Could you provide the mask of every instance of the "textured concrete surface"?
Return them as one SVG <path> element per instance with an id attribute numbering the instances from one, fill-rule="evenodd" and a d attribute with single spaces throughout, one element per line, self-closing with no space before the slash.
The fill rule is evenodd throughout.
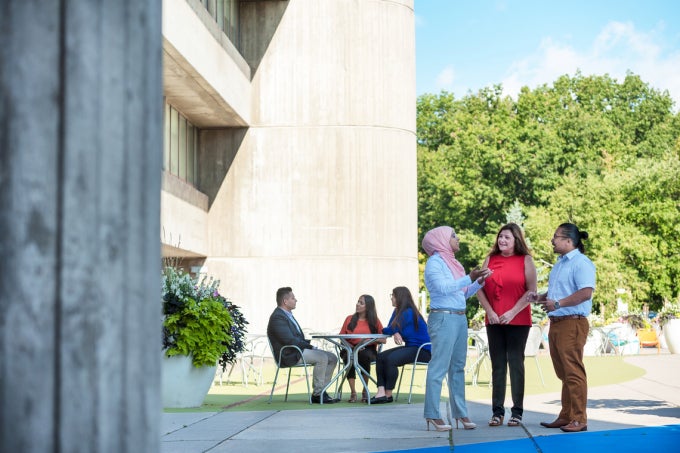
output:
<path id="1" fill-rule="evenodd" d="M 579 436 L 540 426 L 540 421 L 553 421 L 560 408 L 559 393 L 526 396 L 523 427 L 490 427 L 486 424 L 491 412 L 489 403 L 468 402 L 470 418 L 479 425 L 475 430 L 454 429 L 451 433 L 427 431 L 422 416 L 423 404 L 404 404 L 371 406 L 355 405 L 351 407 L 320 410 L 163 414 L 162 453 L 223 452 L 239 452 L 262 453 L 274 451 L 317 452 L 333 453 L 348 452 L 371 452 L 481 443 L 517 439 L 530 439 L 540 436 Z M 636 427 L 674 425 L 680 423 L 680 355 L 662 354 L 626 356 L 625 361 L 647 370 L 642 378 L 614 385 L 593 387 L 589 391 L 588 432 L 626 429 Z M 532 442 L 529 446 L 535 452 Z"/>

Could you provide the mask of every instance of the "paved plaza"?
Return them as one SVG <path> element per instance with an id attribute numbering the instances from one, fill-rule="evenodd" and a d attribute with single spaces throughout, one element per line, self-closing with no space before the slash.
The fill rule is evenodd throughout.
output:
<path id="1" fill-rule="evenodd" d="M 644 427 L 668 427 L 664 435 L 680 443 L 680 355 L 650 353 L 623 357 L 627 363 L 645 369 L 645 374 L 640 378 L 621 383 L 590 388 L 588 410 L 589 418 L 588 433 L 566 434 L 557 429 L 548 429 L 538 425 L 542 421 L 553 421 L 560 408 L 560 393 L 526 395 L 523 427 L 489 427 L 486 423 L 491 412 L 488 401 L 468 401 L 469 417 L 479 425 L 475 430 L 454 429 L 451 433 L 427 431 L 423 417 L 423 403 L 370 406 L 354 405 L 325 409 L 249 411 L 163 413 L 161 453 L 228 452 L 244 452 L 261 453 L 278 451 L 335 453 L 346 452 L 375 452 L 424 449 L 432 451 L 450 451 L 452 447 L 466 446 L 464 452 L 477 443 L 482 452 L 488 442 L 526 441 L 514 446 L 512 451 L 549 451 L 540 447 L 543 436 L 566 436 L 564 442 L 575 442 L 574 437 L 602 433 L 601 438 L 607 438 L 607 431 L 619 432 L 619 436 L 609 438 L 618 440 L 617 453 L 627 451 L 626 444 L 631 448 L 635 443 L 629 439 L 651 435 L 647 431 L 630 429 Z M 442 402 L 442 414 L 447 412 Z"/>

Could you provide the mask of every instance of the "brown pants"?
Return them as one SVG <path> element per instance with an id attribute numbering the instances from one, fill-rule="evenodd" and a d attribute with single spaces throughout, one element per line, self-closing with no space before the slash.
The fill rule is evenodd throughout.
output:
<path id="1" fill-rule="evenodd" d="M 549 346 L 551 357 L 556 375 L 562 382 L 561 402 L 562 408 L 558 418 L 571 421 L 575 420 L 580 423 L 587 424 L 586 408 L 587 404 L 587 379 L 585 367 L 583 361 L 583 352 L 589 330 L 589 324 L 586 318 L 579 319 L 567 319 L 556 322 L 551 322 L 549 333 Z"/>

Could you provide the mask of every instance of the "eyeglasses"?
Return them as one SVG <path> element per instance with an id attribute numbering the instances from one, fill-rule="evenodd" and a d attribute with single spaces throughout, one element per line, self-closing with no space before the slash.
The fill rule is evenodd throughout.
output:
<path id="1" fill-rule="evenodd" d="M 458 237 L 455 232 L 453 234 L 452 232 L 451 238 L 454 239 L 458 239 Z"/>

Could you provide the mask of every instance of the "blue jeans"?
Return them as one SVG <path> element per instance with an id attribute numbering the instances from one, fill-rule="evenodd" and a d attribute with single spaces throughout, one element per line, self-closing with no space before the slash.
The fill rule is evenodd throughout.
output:
<path id="1" fill-rule="evenodd" d="M 467 352 L 467 319 L 465 315 L 434 312 L 429 314 L 428 325 L 428 330 L 432 345 L 432 356 L 428 366 L 427 374 L 424 413 L 424 418 L 440 418 L 440 401 L 443 377 L 447 375 L 447 379 L 452 417 L 457 418 L 467 417 L 467 409 L 465 399 L 465 367 Z"/>

